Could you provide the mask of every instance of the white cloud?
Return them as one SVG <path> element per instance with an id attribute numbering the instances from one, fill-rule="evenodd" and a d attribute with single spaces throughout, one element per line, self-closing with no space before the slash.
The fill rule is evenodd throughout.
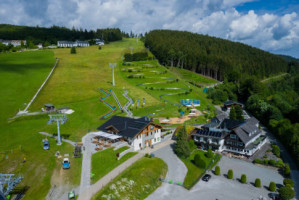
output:
<path id="1" fill-rule="evenodd" d="M 269 13 L 259 14 L 253 10 L 246 13 L 241 13 L 236 10 L 235 7 L 254 0 L 190 0 L 186 1 L 176 0 L 80 0 L 46 0 L 42 1 L 34 0 L 9 0 L 0 2 L 0 23 L 9 23 L 13 24 L 49 26 L 54 25 L 91 29 L 110 27 L 118 27 L 127 32 L 132 31 L 136 33 L 148 32 L 153 29 L 170 29 L 185 30 L 219 37 L 242 42 L 273 52 L 289 52 L 294 56 L 299 57 L 299 19 L 298 14 L 294 12 L 282 15 L 282 16 Z M 43 12 L 39 12 L 39 8 L 42 8 Z"/>

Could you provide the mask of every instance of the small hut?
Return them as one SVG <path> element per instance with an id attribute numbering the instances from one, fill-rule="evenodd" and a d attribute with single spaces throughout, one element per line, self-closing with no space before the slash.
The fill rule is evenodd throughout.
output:
<path id="1" fill-rule="evenodd" d="M 55 110 L 55 106 L 52 104 L 45 104 L 44 106 L 46 111 L 54 111 Z"/>

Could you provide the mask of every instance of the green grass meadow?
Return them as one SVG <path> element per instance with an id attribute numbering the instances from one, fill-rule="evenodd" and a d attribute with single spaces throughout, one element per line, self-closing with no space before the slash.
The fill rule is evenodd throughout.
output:
<path id="1" fill-rule="evenodd" d="M 101 190 L 94 196 L 93 200 L 98 200 L 113 199 L 117 200 L 128 199 L 136 199 L 140 200 L 144 199 L 161 185 L 162 183 L 158 178 L 165 178 L 167 171 L 167 165 L 164 161 L 159 158 L 146 158 L 144 157 L 137 161 L 128 168 L 118 176 L 111 182 Z"/>
<path id="2" fill-rule="evenodd" d="M 124 151 L 130 147 L 125 146 L 120 148 L 121 149 L 113 150 L 113 148 L 109 148 L 102 151 L 96 153 L 92 155 L 92 174 L 93 172 L 94 176 L 92 179 L 92 183 L 96 182 L 116 167 L 135 155 L 138 153 L 136 152 L 130 152 L 126 154 L 119 160 L 117 160 L 116 154 L 121 152 Z"/>

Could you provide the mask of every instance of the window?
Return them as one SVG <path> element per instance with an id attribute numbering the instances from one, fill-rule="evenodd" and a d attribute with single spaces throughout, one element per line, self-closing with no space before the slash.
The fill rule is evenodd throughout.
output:
<path id="1" fill-rule="evenodd" d="M 154 138 L 154 142 L 156 142 L 156 138 Z"/>
<path id="2" fill-rule="evenodd" d="M 148 132 L 147 131 L 146 136 L 148 136 Z"/>
<path id="3" fill-rule="evenodd" d="M 150 126 L 150 130 L 153 130 L 154 128 L 154 126 Z"/>
<path id="4" fill-rule="evenodd" d="M 237 138 L 237 136 L 233 134 L 232 135 L 231 133 L 230 138 L 235 139 Z"/>

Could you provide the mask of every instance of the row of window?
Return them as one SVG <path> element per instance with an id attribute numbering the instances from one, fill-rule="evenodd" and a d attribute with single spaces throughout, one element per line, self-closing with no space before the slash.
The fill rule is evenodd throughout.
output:
<path id="1" fill-rule="evenodd" d="M 243 146 L 243 143 L 242 142 L 228 141 L 230 140 L 226 141 L 226 145 L 227 144 L 235 146 Z"/>

